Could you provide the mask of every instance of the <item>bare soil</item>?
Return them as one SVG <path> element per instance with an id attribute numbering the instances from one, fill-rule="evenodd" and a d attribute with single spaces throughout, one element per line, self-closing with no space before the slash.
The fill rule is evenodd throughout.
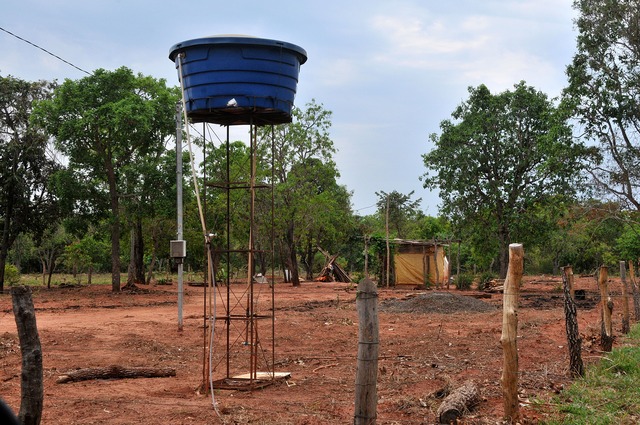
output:
<path id="1" fill-rule="evenodd" d="M 276 370 L 289 372 L 291 377 L 263 389 L 250 391 L 214 390 L 215 410 L 211 396 L 197 392 L 203 382 L 203 287 L 185 286 L 184 330 L 177 331 L 177 285 L 145 286 L 134 292 L 112 293 L 110 286 L 85 286 L 66 288 L 34 288 L 33 296 L 43 353 L 45 394 L 42 424 L 344 424 L 353 422 L 358 323 L 355 284 L 305 282 L 298 288 L 278 282 L 275 293 Z M 436 424 L 437 392 L 447 386 L 453 388 L 471 378 L 480 387 L 482 402 L 464 417 L 467 424 L 502 424 L 503 409 L 500 382 L 502 351 L 499 341 L 502 327 L 502 295 L 458 290 L 418 290 L 409 288 L 379 288 L 380 354 L 378 380 L 378 424 Z M 546 415 L 544 406 L 533 409 L 533 400 L 545 400 L 570 384 L 560 277 L 525 277 L 521 291 L 518 339 L 520 377 L 519 384 L 523 423 L 536 423 Z M 9 294 L 0 295 L 0 395 L 17 413 L 20 402 L 21 354 Z M 577 278 L 577 288 L 586 291 L 586 299 L 578 302 L 579 329 L 583 337 L 583 359 L 588 363 L 599 359 L 600 310 L 594 277 Z M 74 369 L 114 365 L 176 368 L 176 377 L 96 380 L 62 384 L 55 383 L 58 376 Z M 622 304 L 616 297 L 615 332 L 620 335 Z M 620 281 L 611 281 L 612 291 L 620 291 Z"/>

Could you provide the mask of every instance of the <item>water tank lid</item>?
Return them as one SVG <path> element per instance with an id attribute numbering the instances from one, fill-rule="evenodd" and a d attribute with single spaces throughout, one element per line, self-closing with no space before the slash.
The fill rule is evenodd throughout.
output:
<path id="1" fill-rule="evenodd" d="M 176 56 L 187 48 L 195 46 L 220 44 L 221 45 L 243 45 L 275 47 L 287 49 L 296 53 L 298 57 L 300 64 L 304 64 L 307 59 L 307 54 L 304 49 L 291 43 L 275 40 L 242 35 L 217 35 L 213 36 L 193 39 L 178 43 L 171 47 L 169 55 L 169 59 L 175 61 Z"/>

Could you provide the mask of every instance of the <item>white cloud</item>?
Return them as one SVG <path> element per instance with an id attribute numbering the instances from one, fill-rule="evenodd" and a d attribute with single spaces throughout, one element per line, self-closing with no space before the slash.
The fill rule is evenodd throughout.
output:
<path id="1" fill-rule="evenodd" d="M 388 16 L 377 16 L 372 19 L 372 28 L 386 41 L 387 49 L 376 57 L 376 59 L 404 65 L 421 67 L 429 63 L 422 58 L 427 58 L 433 55 L 452 55 L 464 53 L 481 47 L 487 40 L 486 35 L 477 35 L 480 21 L 476 18 L 465 18 L 454 30 L 449 22 L 442 18 L 426 21 L 426 17 Z"/>
<path id="2" fill-rule="evenodd" d="M 560 90 L 564 67 L 554 56 L 566 40 L 557 40 L 552 38 L 561 24 L 563 29 L 567 27 L 566 16 L 560 24 L 552 15 L 556 12 L 551 6 L 551 0 L 540 3 L 534 2 L 507 2 L 499 13 L 490 14 L 489 10 L 465 12 L 435 15 L 425 10 L 397 10 L 394 14 L 376 15 L 370 21 L 371 29 L 383 42 L 372 52 L 372 60 L 381 66 L 397 69 L 401 72 L 420 71 L 446 73 L 447 79 L 465 85 L 487 84 L 492 90 L 503 90 L 523 79 L 531 84 L 539 82 L 556 91 Z M 562 11 L 566 12 L 567 4 Z"/>

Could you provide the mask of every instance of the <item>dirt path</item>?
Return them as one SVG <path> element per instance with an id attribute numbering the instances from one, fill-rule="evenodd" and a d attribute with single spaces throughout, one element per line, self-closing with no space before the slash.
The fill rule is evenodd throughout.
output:
<path id="1" fill-rule="evenodd" d="M 203 380 L 203 288 L 188 287 L 185 296 L 183 333 L 177 330 L 176 286 L 158 286 L 136 293 L 113 294 L 107 286 L 35 290 L 34 299 L 44 358 L 45 392 L 43 424 L 321 424 L 352 423 L 357 343 L 357 313 L 355 309 L 355 287 L 344 284 L 310 282 L 297 289 L 278 283 L 276 294 L 276 371 L 291 372 L 291 378 L 262 390 L 248 391 L 215 390 L 216 412 L 209 397 L 195 392 Z M 473 292 L 436 293 L 406 289 L 380 289 L 380 340 L 378 424 L 433 424 L 439 402 L 432 394 L 447 384 L 454 386 L 471 377 L 479 384 L 483 401 L 468 417 L 468 424 L 498 424 L 503 411 L 499 380 L 502 360 L 499 341 L 501 329 L 501 294 L 494 294 L 488 299 L 478 299 Z M 539 414 L 527 407 L 527 400 L 558 391 L 568 383 L 568 359 L 559 279 L 535 278 L 525 280 L 519 318 L 520 388 L 524 414 L 534 424 Z M 9 294 L 0 295 L 0 395 L 17 412 L 20 395 L 20 353 Z M 109 365 L 175 367 L 177 377 L 92 381 L 62 384 L 54 382 L 64 371 Z M 577 281 L 587 292 L 587 299 L 579 308 L 579 330 L 585 337 L 585 360 L 599 357 L 591 342 L 599 332 L 597 296 L 592 278 Z"/>

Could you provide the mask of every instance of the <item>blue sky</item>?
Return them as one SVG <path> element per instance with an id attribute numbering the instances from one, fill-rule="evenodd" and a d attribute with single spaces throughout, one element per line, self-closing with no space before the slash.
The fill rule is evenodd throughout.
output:
<path id="1" fill-rule="evenodd" d="M 428 135 L 439 131 L 439 123 L 450 116 L 455 107 L 467 98 L 467 87 L 485 84 L 494 93 L 510 89 L 521 80 L 556 98 L 566 83 L 565 69 L 575 52 L 574 11 L 569 0 L 462 0 L 440 1 L 410 0 L 322 0 L 219 1 L 188 0 L 178 3 L 159 0 L 4 0 L 0 16 L 0 26 L 56 54 L 83 69 L 115 69 L 123 65 L 143 74 L 166 79 L 170 85 L 178 85 L 177 73 L 168 57 L 169 49 L 178 42 L 217 34 L 241 34 L 290 42 L 307 50 L 308 60 L 301 68 L 296 105 L 302 107 L 313 98 L 333 112 L 331 136 L 338 151 L 334 159 L 341 173 L 340 182 L 353 192 L 352 205 L 359 214 L 375 213 L 376 191 L 415 192 L 412 199 L 422 198 L 422 208 L 428 215 L 438 215 L 438 194 L 424 190 L 418 177 L 427 172 L 420 156 L 433 148 Z M 0 30 L 0 75 L 10 75 L 27 80 L 77 79 L 87 75 Z M 233 138 L 244 138 L 245 131 L 233 132 Z"/>

